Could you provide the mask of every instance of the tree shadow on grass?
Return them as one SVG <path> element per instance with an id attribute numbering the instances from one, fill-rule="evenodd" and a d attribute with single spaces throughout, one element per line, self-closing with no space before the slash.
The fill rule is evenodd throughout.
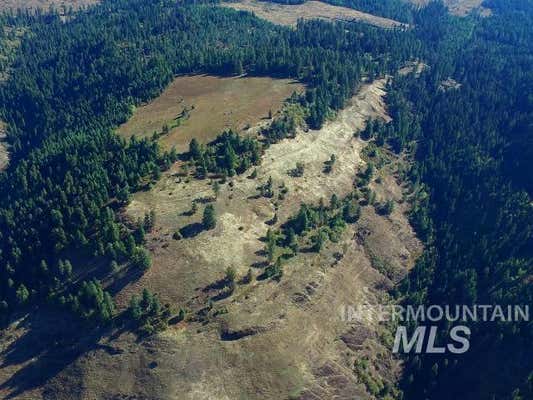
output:
<path id="1" fill-rule="evenodd" d="M 192 223 L 190 224 L 185 226 L 179 230 L 179 231 L 183 238 L 192 238 L 196 236 L 201 233 L 204 229 L 202 224 L 200 223 Z"/>
<path id="2" fill-rule="evenodd" d="M 139 280 L 143 276 L 144 272 L 141 268 L 136 267 L 129 265 L 115 275 L 111 284 L 106 287 L 106 290 L 113 296 L 114 296 L 131 283 Z"/>
<path id="3" fill-rule="evenodd" d="M 22 364 L 26 364 L 7 379 L 0 384 L 0 389 L 10 393 L 4 398 L 11 399 L 20 396 L 27 391 L 41 387 L 55 377 L 84 354 L 93 350 L 103 350 L 111 354 L 117 354 L 118 350 L 112 346 L 100 344 L 100 339 L 112 329 L 108 327 L 89 328 L 70 313 L 47 309 L 43 307 L 34 309 L 17 324 L 25 331 L 22 335 L 1 352 L 2 362 L 0 368 L 6 368 Z"/>

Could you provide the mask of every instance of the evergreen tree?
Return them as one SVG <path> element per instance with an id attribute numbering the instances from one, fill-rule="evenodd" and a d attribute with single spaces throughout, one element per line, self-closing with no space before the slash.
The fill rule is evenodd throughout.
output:
<path id="1" fill-rule="evenodd" d="M 209 230 L 214 229 L 216 226 L 216 216 L 214 206 L 210 204 L 205 207 L 202 219 L 202 224 L 204 228 L 204 229 Z"/>

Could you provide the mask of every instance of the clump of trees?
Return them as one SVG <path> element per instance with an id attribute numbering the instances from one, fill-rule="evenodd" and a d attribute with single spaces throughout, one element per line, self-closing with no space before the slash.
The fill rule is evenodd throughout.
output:
<path id="1" fill-rule="evenodd" d="M 262 277 L 280 279 L 283 274 L 282 261 L 283 257 L 296 255 L 307 242 L 310 251 L 320 252 L 328 240 L 337 242 L 347 223 L 355 223 L 359 218 L 361 212 L 357 196 L 353 193 L 341 200 L 333 194 L 327 207 L 322 200 L 318 206 L 311 206 L 305 203 L 301 205 L 297 214 L 290 218 L 276 231 L 268 229 L 265 239 L 265 254 L 269 263 Z"/>
<path id="2" fill-rule="evenodd" d="M 297 162 L 295 168 L 294 168 L 289 171 L 289 175 L 293 177 L 301 177 L 304 175 L 305 167 L 304 163 L 302 162 Z"/>
<path id="3" fill-rule="evenodd" d="M 168 326 L 168 321 L 172 313 L 169 305 L 162 306 L 157 296 L 145 288 L 142 293 L 141 297 L 134 295 L 130 300 L 129 306 L 127 310 L 127 314 L 136 325 L 139 333 L 147 336 L 163 330 Z M 181 318 L 183 318 L 183 314 L 180 312 Z"/>
<path id="4" fill-rule="evenodd" d="M 105 323 L 111 320 L 114 316 L 115 308 L 113 301 L 109 293 L 103 289 L 99 281 L 95 280 L 84 281 L 77 293 L 59 297 L 59 303 L 68 307 L 77 315 L 86 320 L 101 323 Z"/>
<path id="5" fill-rule="evenodd" d="M 243 173 L 253 165 L 257 165 L 259 163 L 262 151 L 262 145 L 255 139 L 248 137 L 244 138 L 230 130 L 221 134 L 212 142 L 207 145 L 200 145 L 196 139 L 192 139 L 189 146 L 189 155 L 196 168 L 197 177 L 205 178 L 208 173 L 213 173 L 226 176 L 232 176 Z"/>

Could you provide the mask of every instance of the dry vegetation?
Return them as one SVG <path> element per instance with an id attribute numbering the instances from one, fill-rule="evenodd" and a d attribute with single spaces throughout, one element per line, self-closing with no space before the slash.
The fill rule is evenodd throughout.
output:
<path id="1" fill-rule="evenodd" d="M 482 16 L 486 16 L 490 15 L 490 9 L 481 6 L 484 0 L 443 0 L 444 3 L 448 8 L 452 14 L 460 16 L 464 16 L 473 11 L 478 9 Z M 430 0 L 408 0 L 417 5 L 422 6 L 426 5 Z"/>
<path id="2" fill-rule="evenodd" d="M 277 24 L 293 26 L 297 23 L 298 19 L 321 19 L 337 21 L 353 21 L 362 22 L 381 27 L 391 28 L 405 25 L 401 23 L 390 19 L 377 16 L 352 9 L 343 7 L 335 6 L 318 1 L 308 1 L 302 4 L 292 5 L 286 5 L 254 0 L 240 0 L 235 2 L 222 2 L 223 6 L 255 13 L 259 17 L 270 21 Z"/>
<path id="3" fill-rule="evenodd" d="M 185 76 L 176 78 L 160 97 L 150 103 L 135 110 L 133 117 L 119 128 L 118 133 L 126 137 L 133 135 L 140 137 L 152 136 L 154 132 L 161 133 L 165 124 L 169 127 L 169 133 L 162 136 L 158 141 L 168 150 L 174 145 L 178 151 L 185 151 L 191 139 L 195 138 L 201 142 L 209 142 L 224 130 L 230 128 L 241 133 L 268 116 L 270 109 L 274 113 L 280 109 L 283 103 L 294 91 L 300 92 L 304 86 L 290 80 L 259 77 L 235 77 L 225 78 L 202 75 L 200 76 Z"/>
<path id="4" fill-rule="evenodd" d="M 7 148 L 5 127 L 5 123 L 1 121 L 0 122 L 0 171 L 4 170 L 7 166 L 9 161 L 9 153 Z"/>
<path id="5" fill-rule="evenodd" d="M 406 163 L 402 158 L 382 150 L 376 178 L 370 184 L 379 201 L 394 200 L 395 208 L 390 216 L 378 215 L 372 206 L 363 207 L 359 222 L 347 226 L 337 243 L 330 242 L 318 253 L 303 251 L 284 263 L 284 275 L 279 283 L 254 279 L 248 284 L 238 283 L 232 296 L 216 300 L 218 290 L 212 285 L 222 278 L 227 267 L 235 267 L 239 279 L 251 268 L 254 278 L 261 273 L 264 256 L 262 238 L 269 227 L 275 229 L 297 211 L 301 202 L 316 204 L 334 193 L 341 197 L 352 190 L 357 173 L 364 169 L 369 158 L 379 157 L 363 151 L 368 144 L 353 134 L 363 129 L 367 118 L 388 119 L 383 101 L 385 83 L 384 79 L 362 86 L 349 105 L 319 131 L 300 131 L 295 139 L 286 139 L 268 148 L 253 180 L 248 173 L 223 183 L 216 199 L 210 180 L 198 180 L 184 176 L 180 163 L 176 163 L 151 190 L 136 194 L 124 217 L 134 220 L 153 208 L 156 213 L 155 229 L 147 237 L 154 261 L 152 268 L 138 280 L 127 271 L 109 288 L 117 294 L 118 306 L 123 309 L 132 294 L 146 287 L 159 294 L 164 303 L 186 307 L 189 317 L 161 333 L 140 341 L 131 333 L 115 332 L 77 342 L 71 337 L 76 325 L 68 326 L 68 341 L 57 341 L 57 332 L 47 333 L 47 329 L 59 326 L 56 315 L 25 316 L 7 330 L 1 355 L 0 396 L 15 394 L 15 398 L 94 399 L 116 398 L 206 400 L 262 399 L 296 399 L 369 398 L 369 378 L 377 382 L 395 382 L 401 367 L 383 345 L 384 328 L 374 321 L 344 322 L 338 314 L 343 305 L 378 304 L 391 301 L 385 291 L 404 276 L 422 250 L 406 218 L 408 189 L 400 185 L 398 169 Z M 205 200 L 216 207 L 218 223 L 214 230 L 179 240 L 171 238 L 176 229 L 200 221 Z M 272 176 L 276 195 L 272 198 L 257 197 L 257 186 Z M 305 164 L 303 176 L 295 177 L 287 173 L 298 161 Z M 333 153 L 337 159 L 330 173 L 324 173 L 324 164 Z M 27 349 L 22 356 L 14 357 L 12 350 L 18 343 Z M 199 203 L 195 216 L 188 213 L 195 198 Z M 282 183 L 289 190 L 284 199 L 278 197 Z M 361 360 L 369 360 L 367 368 L 360 367 Z M 256 121 L 265 114 L 262 110 L 255 115 Z M 277 212 L 278 222 L 271 221 Z"/>
<path id="6" fill-rule="evenodd" d="M 161 333 L 140 341 L 131 333 L 116 331 L 101 336 L 76 338 L 83 329 L 54 313 L 23 316 L 6 331 L 0 355 L 0 397 L 71 399 L 218 399 L 298 399 L 369 398 L 369 378 L 377 382 L 395 382 L 400 371 L 399 362 L 392 357 L 384 344 L 385 328 L 374 321 L 344 322 L 338 313 L 344 305 L 379 304 L 390 301 L 385 289 L 392 287 L 412 266 L 422 248 L 406 218 L 408 189 L 400 184 L 398 170 L 406 161 L 384 150 L 379 156 L 382 163 L 370 185 L 378 201 L 393 200 L 396 206 L 390 216 L 378 215 L 372 206 L 363 207 L 359 222 L 347 226 L 337 243 L 328 242 L 320 253 L 303 251 L 285 262 L 282 282 L 256 280 L 265 259 L 262 238 L 269 227 L 275 229 L 297 211 L 301 202 L 315 204 L 335 193 L 341 198 L 353 189 L 356 174 L 364 169 L 370 156 L 364 150 L 369 144 L 353 134 L 363 129 L 367 118 L 388 119 L 383 101 L 385 79 L 362 86 L 349 105 L 319 131 L 299 131 L 296 138 L 284 140 L 267 148 L 253 180 L 249 173 L 233 178 L 222 186 L 216 198 L 210 179 L 200 180 L 184 176 L 180 161 L 176 163 L 151 190 L 136 194 L 123 217 L 135 220 L 151 209 L 156 211 L 156 227 L 146 238 L 155 263 L 142 278 L 126 270 L 109 288 L 117 297 L 118 307 L 123 309 L 131 296 L 146 287 L 159 294 L 164 303 L 188 309 L 188 318 Z M 176 241 L 171 236 L 177 229 L 200 221 L 205 200 L 214 205 L 218 216 L 216 229 Z M 235 268 L 239 279 L 251 268 L 254 279 L 248 284 L 238 283 L 232 296 L 217 300 L 218 290 L 213 286 L 230 266 Z M 212 107 L 219 107 L 220 98 L 208 84 L 194 91 L 198 110 L 201 97 L 210 98 Z M 257 197 L 257 186 L 272 176 L 276 195 L 272 198 Z M 303 176 L 295 177 L 287 173 L 299 161 L 305 165 Z M 333 153 L 337 159 L 330 173 L 324 173 L 324 164 Z M 251 120 L 260 122 L 269 106 L 264 105 Z M 216 133 L 225 127 L 226 120 L 222 118 L 211 126 Z M 228 98 L 223 107 L 229 111 L 238 105 Z M 278 197 L 282 183 L 289 190 L 283 200 Z M 188 215 L 195 198 L 198 202 L 197 214 Z M 206 81 L 221 83 L 218 78 L 202 77 L 197 82 Z M 179 106 L 161 118 L 159 123 L 172 116 Z M 361 368 L 360 360 L 368 360 L 368 367 Z M 167 102 L 175 106 L 178 96 Z M 271 222 L 277 212 L 278 222 Z"/>
<path id="7" fill-rule="evenodd" d="M 414 60 L 407 63 L 403 67 L 398 70 L 399 75 L 407 75 L 411 73 L 413 73 L 418 77 L 421 73 L 427 69 L 429 69 L 428 65 L 418 60 Z"/>
<path id="8" fill-rule="evenodd" d="M 51 6 L 59 10 L 72 8 L 77 9 L 96 4 L 100 1 L 98 0 L 2 0 L 0 3 L 0 11 L 7 10 L 12 10 L 23 9 L 34 10 L 38 9 L 47 11 Z"/>

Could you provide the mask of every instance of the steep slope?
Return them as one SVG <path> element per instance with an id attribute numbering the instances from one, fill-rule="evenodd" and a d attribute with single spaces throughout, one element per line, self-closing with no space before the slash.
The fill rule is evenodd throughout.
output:
<path id="1" fill-rule="evenodd" d="M 367 157 L 361 150 L 368 144 L 354 136 L 368 118 L 388 118 L 383 103 L 384 79 L 362 86 L 348 107 L 319 131 L 300 132 L 295 139 L 287 139 L 270 147 L 264 155 L 255 180 L 244 176 L 233 178 L 231 184 L 223 185 L 215 201 L 219 222 L 214 230 L 177 241 L 171 237 L 176 228 L 195 220 L 195 216 L 183 216 L 192 199 L 212 196 L 212 189 L 203 180 L 177 181 L 178 164 L 149 192 L 137 194 L 128 209 L 128 215 L 134 219 L 153 207 L 157 216 L 156 228 L 148 237 L 155 264 L 138 282 L 125 286 L 118 295 L 119 304 L 125 305 L 131 295 L 145 286 L 156 292 L 165 302 L 186 307 L 189 316 L 186 321 L 171 325 L 166 331 L 140 341 L 132 333 L 112 332 L 77 345 L 78 352 L 69 358 L 58 348 L 56 356 L 47 354 L 48 363 L 62 365 L 55 376 L 46 378 L 41 387 L 19 393 L 21 397 L 30 393 L 56 399 L 120 398 L 167 399 L 261 399 L 372 398 L 376 387 L 392 387 L 400 371 L 400 365 L 383 345 L 384 328 L 374 321 L 345 322 L 340 316 L 340 310 L 347 305 L 389 303 L 386 291 L 406 273 L 422 250 L 405 216 L 409 206 L 404 200 L 404 190 L 397 181 L 397 169 L 402 160 L 390 155 L 378 173 L 379 179 L 371 184 L 379 200 L 392 199 L 397 206 L 389 217 L 378 215 L 371 206 L 363 207 L 359 221 L 347 227 L 336 243 L 330 242 L 319 252 L 302 252 L 285 262 L 281 282 L 253 279 L 250 284 L 239 283 L 231 297 L 221 296 L 216 282 L 223 278 L 225 267 L 234 266 L 240 278 L 250 267 L 254 277 L 260 276 L 263 259 L 261 239 L 269 228 L 274 229 L 296 212 L 302 201 L 315 204 L 335 193 L 340 197 L 352 190 L 356 174 L 365 167 Z M 283 181 L 288 191 L 285 200 L 258 198 L 256 186 L 272 175 L 276 187 Z M 11 362 L 9 380 L 4 376 L 3 394 L 15 392 L 30 369 L 26 362 L 17 373 Z M 303 176 L 295 178 L 286 174 L 299 161 L 306 163 Z M 326 175 L 322 169 L 332 153 L 338 155 L 332 171 Z M 27 323 L 11 326 L 10 334 L 14 344 Z M 370 360 L 368 370 L 361 370 L 356 360 Z M 384 264 L 391 266 L 387 272 L 375 268 Z M 180 186 L 179 197 L 168 193 Z M 276 207 L 279 222 L 271 223 Z"/>

